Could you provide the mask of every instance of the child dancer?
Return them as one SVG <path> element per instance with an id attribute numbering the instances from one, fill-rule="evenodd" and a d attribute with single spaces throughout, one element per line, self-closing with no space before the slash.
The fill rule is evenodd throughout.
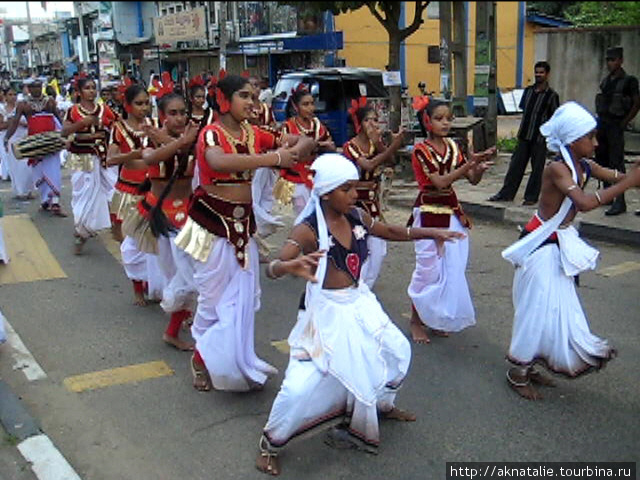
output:
<path id="1" fill-rule="evenodd" d="M 196 124 L 202 128 L 213 123 L 217 118 L 217 112 L 210 106 L 204 108 L 206 100 L 205 84 L 204 81 L 200 75 L 199 75 L 190 81 L 188 86 L 189 104 L 189 110 L 188 112 L 189 120 Z"/>
<path id="2" fill-rule="evenodd" d="M 75 254 L 79 255 L 88 238 L 96 235 L 98 231 L 112 226 L 109 211 L 109 195 L 112 188 L 105 166 L 109 129 L 116 117 L 109 107 L 103 104 L 99 105 L 95 104 L 96 94 L 96 84 L 92 78 L 80 78 L 76 84 L 80 93 L 80 102 L 72 106 L 67 112 L 63 123 L 62 136 L 70 136 L 71 142 L 69 149 L 71 166 L 76 169 L 72 177 L 72 206 L 75 228 Z"/>
<path id="3" fill-rule="evenodd" d="M 352 105 L 349 111 L 353 122 L 356 135 L 343 146 L 343 154 L 355 164 L 360 173 L 360 180 L 356 186 L 358 197 L 357 206 L 362 209 L 377 221 L 382 217 L 380 205 L 380 187 L 383 165 L 393 159 L 398 149 L 402 146 L 403 138 L 403 130 L 392 136 L 391 144 L 387 147 L 382 141 L 377 116 L 373 108 L 367 104 L 366 97 L 362 97 L 358 100 L 352 100 Z M 386 243 L 383 239 L 373 236 L 368 236 L 368 242 L 369 256 L 362 268 L 362 280 L 372 289 L 379 274 L 386 252 Z"/>
<path id="4" fill-rule="evenodd" d="M 128 87 L 124 95 L 124 106 L 126 118 L 117 120 L 113 126 L 107 154 L 107 165 L 118 165 L 120 168 L 118 181 L 115 186 L 117 193 L 114 197 L 113 205 L 114 216 L 113 221 L 118 227 L 118 232 L 122 223 L 127 216 L 144 196 L 143 188 L 147 175 L 148 168 L 142 157 L 143 141 L 145 134 L 145 129 L 151 126 L 151 121 L 147 118 L 150 108 L 149 96 L 144 87 L 138 84 Z M 148 289 L 151 297 L 157 296 L 157 292 L 162 290 L 157 286 L 158 275 L 149 275 L 148 257 L 150 254 L 140 251 L 134 238 L 128 235 L 120 244 L 120 249 L 124 268 L 128 278 L 132 280 L 135 300 L 135 305 L 145 305 L 145 284 L 152 283 L 152 287 Z"/>
<path id="5" fill-rule="evenodd" d="M 7 146 L 7 150 L 4 159 L 8 162 L 8 166 L 11 173 L 11 179 L 12 189 L 16 199 L 21 200 L 29 200 L 33 198 L 32 192 L 34 185 L 32 168 L 29 166 L 27 161 L 21 161 L 16 159 L 12 147 L 13 143 L 22 139 L 27 135 L 27 121 L 22 118 L 17 121 L 17 126 L 15 132 Z M 7 127 L 14 117 L 16 113 L 16 91 L 12 88 L 5 90 L 5 113 L 4 117 Z"/>
<path id="6" fill-rule="evenodd" d="M 194 149 L 198 126 L 192 123 L 187 124 L 187 115 L 185 101 L 180 95 L 168 92 L 173 88 L 164 84 L 167 90 L 159 93 L 158 108 L 163 121 L 163 129 L 147 128 L 148 135 L 144 140 L 142 156 L 148 167 L 148 177 L 151 183 L 151 189 L 139 203 L 135 212 L 127 216 L 123 223 L 123 233 L 136 239 L 140 250 L 158 255 L 158 261 L 167 282 L 163 292 L 161 307 L 172 316 L 163 336 L 165 342 L 180 350 L 193 350 L 193 344 L 179 339 L 180 327 L 190 316 L 195 304 L 195 287 L 193 283 L 193 266 L 189 257 L 175 247 L 173 240 L 175 234 L 186 222 L 188 205 L 192 190 L 191 186 L 195 156 Z"/>
<path id="7" fill-rule="evenodd" d="M 597 142 L 595 136 L 596 122 L 591 114 L 576 102 L 567 102 L 555 111 L 551 119 L 539 128 L 546 139 L 548 149 L 559 154 L 556 159 L 545 166 L 542 177 L 542 187 L 538 211 L 525 227 L 520 240 L 502 252 L 503 257 L 516 266 L 513 285 L 514 319 L 511 342 L 507 359 L 516 366 L 507 371 L 507 383 L 522 397 L 532 400 L 542 399 L 541 394 L 530 384 L 554 385 L 552 380 L 533 369 L 534 363 L 540 363 L 551 371 L 572 378 L 602 368 L 616 353 L 609 343 L 591 333 L 575 289 L 574 276 L 586 270 L 595 268 L 599 252 L 580 239 L 577 230 L 570 224 L 578 211 L 590 211 L 612 200 L 629 188 L 640 185 L 640 162 L 626 174 L 602 167 L 589 158 L 593 156 Z M 614 185 L 591 194 L 584 193 L 583 189 L 590 176 Z"/>
<path id="8" fill-rule="evenodd" d="M 412 158 L 412 164 L 420 192 L 414 204 L 413 213 L 408 225 L 449 229 L 460 232 L 467 232 L 472 225 L 462 210 L 452 186 L 455 181 L 465 177 L 475 186 L 492 163 L 487 161 L 495 152 L 495 147 L 478 154 L 473 154 L 468 162 L 454 140 L 447 137 L 452 121 L 449 105 L 441 101 L 429 101 L 428 97 L 415 98 L 414 105 L 428 134 L 426 141 L 415 146 Z M 442 256 L 433 241 L 428 240 L 415 242 L 416 265 L 408 291 L 412 304 L 410 327 L 412 338 L 416 343 L 425 344 L 430 342 L 425 326 L 430 328 L 435 335 L 448 336 L 448 332 L 456 332 L 475 324 L 475 314 L 465 274 L 469 248 L 468 238 L 447 247 Z"/>
<path id="9" fill-rule="evenodd" d="M 284 133 L 310 137 L 318 143 L 318 150 L 307 157 L 299 159 L 293 168 L 281 170 L 281 179 L 274 188 L 274 196 L 279 199 L 282 203 L 286 204 L 292 201 L 295 214 L 299 214 L 305 206 L 309 198 L 312 185 L 312 177 L 309 167 L 319 152 L 334 152 L 336 148 L 328 130 L 314 114 L 315 110 L 314 98 L 305 84 L 300 83 L 296 89 L 292 92 L 288 102 L 287 112 L 290 117 L 282 126 Z"/>
<path id="10" fill-rule="evenodd" d="M 258 358 L 254 351 L 254 314 L 259 308 L 260 295 L 257 245 L 252 237 L 255 231 L 255 221 L 252 214 L 251 181 L 252 171 L 259 167 L 290 167 L 298 151 L 288 148 L 280 148 L 274 152 L 264 153 L 277 148 L 281 141 L 291 143 L 293 139 L 278 136 L 251 125 L 246 121 L 251 114 L 253 92 L 247 79 L 230 74 L 219 81 L 216 95 L 221 117 L 217 122 L 203 129 L 198 138 L 197 157 L 200 185 L 196 190 L 190 205 L 187 223 L 174 242 L 195 259 L 195 281 L 198 292 L 198 305 L 192 328 L 192 335 L 196 341 L 196 351 L 191 361 L 194 388 L 203 391 L 210 390 L 212 386 L 220 390 L 243 391 L 262 386 L 269 376 L 277 372 L 275 368 Z M 316 147 L 313 142 L 297 141 L 295 148 L 305 155 Z"/>
<path id="11" fill-rule="evenodd" d="M 341 427 L 330 430 L 326 443 L 337 448 L 358 448 L 376 454 L 379 441 L 378 416 L 404 421 L 414 421 L 416 416 L 394 406 L 395 395 L 407 373 L 411 354 L 410 343 L 384 312 L 375 296 L 361 279 L 361 268 L 367 256 L 367 236 L 375 235 L 394 241 L 406 241 L 430 238 L 439 243 L 465 236 L 461 233 L 430 228 L 390 226 L 379 222 L 355 206 L 357 199 L 356 183 L 360 176 L 352 162 L 337 154 L 323 154 L 310 166 L 315 173 L 312 195 L 308 204 L 296 220 L 296 224 L 280 254 L 280 259 L 270 262 L 266 276 L 277 278 L 288 273 L 307 279 L 305 305 L 288 339 L 291 348 L 288 368 L 260 440 L 260 450 L 255 467 L 266 473 L 278 475 L 280 470 L 277 457 L 278 449 L 295 437 L 327 422 L 344 422 Z"/>

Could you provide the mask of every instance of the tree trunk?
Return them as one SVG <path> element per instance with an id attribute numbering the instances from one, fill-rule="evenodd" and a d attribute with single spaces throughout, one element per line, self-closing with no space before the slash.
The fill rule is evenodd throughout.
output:
<path id="1" fill-rule="evenodd" d="M 400 125 L 401 115 L 401 86 L 394 86 L 389 87 L 390 99 L 389 126 L 392 131 L 396 131 Z M 388 57 L 389 61 L 388 66 L 389 71 L 400 71 L 400 49 L 401 43 L 399 31 L 388 31 L 389 37 L 389 52 Z"/>

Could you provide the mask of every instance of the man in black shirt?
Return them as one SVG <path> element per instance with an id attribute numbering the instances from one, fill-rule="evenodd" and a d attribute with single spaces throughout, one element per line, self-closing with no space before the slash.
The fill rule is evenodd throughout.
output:
<path id="1" fill-rule="evenodd" d="M 535 83 L 525 89 L 518 108 L 524 111 L 518 133 L 518 143 L 515 151 L 512 156 L 502 188 L 498 193 L 489 198 L 490 201 L 512 201 L 516 195 L 523 177 L 527 164 L 531 158 L 532 171 L 525 190 L 523 205 L 533 205 L 537 202 L 540 191 L 546 153 L 546 146 L 544 138 L 539 132 L 539 127 L 551 117 L 559 105 L 559 95 L 549 87 L 548 80 L 550 65 L 544 61 L 538 61 L 534 67 Z"/>
<path id="2" fill-rule="evenodd" d="M 598 127 L 597 136 L 598 146 L 595 153 L 595 159 L 597 163 L 607 168 L 611 168 L 621 172 L 625 172 L 624 157 L 624 130 L 640 109 L 640 101 L 639 86 L 637 78 L 627 74 L 622 67 L 623 57 L 623 47 L 613 47 L 606 50 L 606 56 L 607 68 L 609 73 L 602 81 L 600 85 L 600 92 L 596 96 L 596 112 L 598 116 Z M 604 215 L 613 216 L 626 212 L 626 203 L 623 193 L 615 199 Z M 636 212 L 640 216 L 640 211 Z"/>

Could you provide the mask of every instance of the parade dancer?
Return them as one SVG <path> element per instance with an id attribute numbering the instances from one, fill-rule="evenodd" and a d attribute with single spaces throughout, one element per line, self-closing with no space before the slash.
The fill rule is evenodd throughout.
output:
<path id="1" fill-rule="evenodd" d="M 189 98 L 188 107 L 188 114 L 189 120 L 202 128 L 206 126 L 214 123 L 218 116 L 216 111 L 208 105 L 205 109 L 206 97 L 205 84 L 203 78 L 199 75 L 190 80 L 188 87 L 188 94 Z"/>
<path id="2" fill-rule="evenodd" d="M 516 267 L 513 285 L 514 320 L 510 347 L 507 358 L 514 366 L 507 371 L 507 384 L 525 399 L 536 400 L 543 398 L 531 384 L 554 385 L 553 381 L 534 369 L 534 364 L 539 363 L 551 371 L 572 378 L 600 369 L 617 354 L 609 342 L 591 333 L 576 291 L 574 277 L 581 272 L 595 268 L 599 252 L 581 240 L 571 223 L 577 212 L 591 211 L 621 195 L 628 188 L 640 185 L 640 162 L 636 164 L 627 174 L 600 166 L 592 159 L 596 146 L 596 121 L 588 111 L 575 102 L 567 102 L 557 109 L 549 121 L 539 128 L 546 140 L 548 149 L 559 154 L 554 161 L 548 163 L 543 171 L 541 194 L 538 211 L 525 227 L 520 240 L 502 252 L 502 256 Z M 590 176 L 613 185 L 587 195 L 583 190 Z"/>
<path id="3" fill-rule="evenodd" d="M 9 143 L 4 159 L 7 161 L 10 174 L 12 189 L 16 199 L 21 200 L 29 200 L 33 198 L 32 191 L 34 187 L 33 174 L 33 170 L 26 161 L 20 161 L 15 157 L 12 146 L 15 142 L 24 138 L 27 134 L 27 121 L 22 117 L 18 122 L 16 129 Z M 16 91 L 12 88 L 5 90 L 5 110 L 4 119 L 8 127 L 16 113 Z"/>
<path id="4" fill-rule="evenodd" d="M 392 140 L 388 148 L 382 141 L 376 112 L 367 102 L 365 96 L 353 101 L 349 112 L 357 135 L 343 145 L 343 154 L 355 164 L 360 173 L 360 180 L 356 186 L 358 197 L 357 206 L 365 211 L 373 218 L 378 221 L 382 218 L 380 203 L 380 193 L 382 170 L 385 164 L 394 158 L 395 153 L 403 144 L 403 129 L 392 135 Z M 387 253 L 386 242 L 382 239 L 373 235 L 368 237 L 369 254 L 366 263 L 362 266 L 361 278 L 372 289 L 381 269 L 382 263 Z"/>
<path id="5" fill-rule="evenodd" d="M 109 196 L 111 188 L 111 181 L 106 170 L 107 141 L 110 127 L 116 117 L 109 107 L 104 104 L 99 105 L 95 103 L 97 91 L 95 81 L 90 78 L 80 78 L 77 83 L 77 88 L 80 93 L 80 102 L 74 105 L 67 111 L 61 133 L 71 141 L 69 148 L 70 156 L 68 161 L 71 167 L 76 169 L 71 179 L 72 189 L 72 199 L 71 203 L 74 217 L 75 233 L 75 253 L 78 255 L 82 253 L 83 246 L 89 238 L 96 235 L 98 231 L 112 227 L 109 212 Z"/>
<path id="6" fill-rule="evenodd" d="M 251 195 L 251 174 L 257 167 L 291 167 L 295 155 L 309 153 L 316 146 L 312 140 L 299 140 L 290 148 L 279 147 L 279 143 L 293 145 L 294 139 L 288 136 L 284 138 L 251 125 L 246 121 L 251 115 L 253 91 L 247 80 L 241 76 L 229 75 L 219 81 L 216 96 L 220 111 L 220 120 L 202 130 L 198 138 L 197 157 L 200 185 L 193 195 L 186 224 L 175 240 L 176 244 L 195 259 L 195 281 L 198 292 L 198 305 L 191 331 L 196 343 L 196 350 L 191 360 L 194 388 L 205 392 L 213 387 L 219 390 L 242 391 L 261 387 L 270 375 L 277 373 L 275 368 L 258 358 L 254 350 L 254 316 L 260 305 L 260 295 L 257 245 L 252 237 L 255 231 Z"/>
<path id="7" fill-rule="evenodd" d="M 287 106 L 288 119 L 282 126 L 284 133 L 309 137 L 316 141 L 319 149 L 306 158 L 302 158 L 291 168 L 281 170 L 281 178 L 274 188 L 274 196 L 284 204 L 293 203 L 293 208 L 296 215 L 300 213 L 309 199 L 312 186 L 312 176 L 309 169 L 310 165 L 319 153 L 328 152 L 335 152 L 336 148 L 330 133 L 324 124 L 314 115 L 315 109 L 314 99 L 309 90 L 307 85 L 300 83 L 291 93 Z"/>
<path id="8" fill-rule="evenodd" d="M 470 161 L 466 159 L 455 141 L 447 136 L 451 126 L 451 111 L 447 103 L 439 101 L 430 101 L 427 96 L 415 98 L 413 105 L 428 135 L 424 142 L 416 145 L 412 155 L 412 165 L 420 190 L 414 205 L 412 215 L 407 225 L 447 229 L 468 233 L 471 223 L 464 213 L 452 186 L 455 181 L 465 178 L 472 184 L 477 184 L 492 163 L 487 161 L 496 151 L 495 147 L 471 156 Z M 408 290 L 408 294 L 412 301 L 412 314 L 410 322 L 411 336 L 416 343 L 425 344 L 430 342 L 426 327 L 430 328 L 434 335 L 447 337 L 449 332 L 457 332 L 476 323 L 474 310 L 465 274 L 469 250 L 469 238 L 465 239 L 447 247 L 443 255 L 438 252 L 437 245 L 431 240 L 415 242 L 416 264 Z"/>
<path id="9" fill-rule="evenodd" d="M 6 152 L 10 140 L 18 127 L 20 120 L 24 116 L 27 120 L 28 135 L 51 131 L 59 131 L 63 125 L 57 111 L 55 99 L 44 95 L 42 91 L 43 78 L 31 78 L 24 82 L 29 92 L 25 100 L 19 102 L 16 108 L 16 113 L 9 126 L 3 141 Z M 50 211 L 54 216 L 66 217 L 67 215 L 62 209 L 60 205 L 61 183 L 62 185 L 60 157 L 57 151 L 40 159 L 31 159 L 27 162 L 33 167 L 33 177 L 36 187 L 40 190 L 41 208 L 46 211 Z"/>
<path id="10" fill-rule="evenodd" d="M 5 94 L 4 90 L 0 90 L 0 139 L 3 139 L 5 133 L 8 125 L 7 120 L 5 98 Z M 10 173 L 10 166 L 6 159 L 6 155 L 3 150 L 0 154 L 0 178 L 5 181 L 9 181 L 11 176 Z"/>
<path id="11" fill-rule="evenodd" d="M 158 95 L 158 107 L 163 126 L 160 130 L 153 128 L 148 129 L 142 156 L 147 165 L 151 188 L 137 205 L 137 209 L 125 218 L 122 228 L 124 234 L 135 238 L 141 251 L 158 255 L 158 261 L 167 282 L 163 291 L 161 307 L 172 316 L 162 338 L 165 342 L 180 350 L 187 351 L 193 350 L 193 343 L 179 339 L 179 333 L 183 322 L 188 320 L 195 306 L 195 287 L 193 283 L 193 263 L 188 255 L 176 248 L 173 240 L 177 232 L 186 222 L 188 205 L 192 190 L 191 186 L 195 160 L 195 144 L 199 126 L 187 122 L 187 113 L 184 99 L 173 91 L 172 83 L 164 83 Z"/>
<path id="12" fill-rule="evenodd" d="M 415 421 L 415 415 L 394 406 L 395 396 L 408 371 L 412 349 L 406 338 L 386 314 L 375 296 L 361 279 L 361 268 L 367 257 L 367 236 L 374 235 L 394 241 L 409 241 L 430 238 L 442 247 L 443 242 L 463 237 L 462 233 L 430 228 L 392 226 L 379 222 L 355 206 L 358 197 L 356 186 L 360 176 L 352 162 L 339 154 L 323 154 L 310 167 L 315 173 L 312 195 L 307 205 L 295 221 L 295 225 L 277 260 L 272 261 L 267 268 L 267 277 L 276 278 L 289 274 L 307 279 L 304 307 L 288 339 L 291 348 L 288 368 L 259 443 L 260 450 L 255 465 L 262 472 L 279 475 L 278 451 L 293 438 L 323 425 L 339 424 L 330 430 L 325 442 L 336 448 L 357 448 L 376 455 L 379 442 L 378 417 L 406 421 Z"/>
<path id="13" fill-rule="evenodd" d="M 258 244 L 261 262 L 266 262 L 271 249 L 264 239 L 276 232 L 278 228 L 284 226 L 281 218 L 273 215 L 272 210 L 274 203 L 273 189 L 279 176 L 279 171 L 272 168 L 257 168 L 254 173 L 252 181 L 252 196 L 253 208 L 256 224 L 256 234 L 254 238 Z M 277 132 L 275 120 L 272 109 L 264 103 L 259 101 L 260 87 L 257 77 L 249 77 L 249 81 L 253 89 L 253 103 L 252 112 L 249 122 L 263 129 Z"/>
<path id="14" fill-rule="evenodd" d="M 135 84 L 125 90 L 124 99 L 125 119 L 119 119 L 113 124 L 107 156 L 107 165 L 120 167 L 119 177 L 115 187 L 117 192 L 113 199 L 114 223 L 120 225 L 129 214 L 136 209 L 137 204 L 144 196 L 144 186 L 147 175 L 148 168 L 142 157 L 143 139 L 146 135 L 145 129 L 153 125 L 147 117 L 150 107 L 149 95 L 143 86 Z M 134 237 L 126 236 L 120 245 L 122 261 L 127 277 L 132 280 L 136 305 L 146 305 L 144 294 L 146 289 L 150 298 L 161 298 L 164 284 L 161 280 L 163 276 L 156 270 L 151 269 L 150 264 L 157 265 L 157 261 L 148 258 L 156 255 L 141 252 Z"/>

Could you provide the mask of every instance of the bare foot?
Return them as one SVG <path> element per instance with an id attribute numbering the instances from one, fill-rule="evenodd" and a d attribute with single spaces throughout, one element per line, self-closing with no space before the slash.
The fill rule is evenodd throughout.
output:
<path id="1" fill-rule="evenodd" d="M 530 380 L 534 383 L 544 386 L 551 387 L 556 387 L 556 384 L 554 380 L 548 376 L 545 375 L 540 372 L 536 371 L 531 371 L 529 375 Z"/>
<path id="2" fill-rule="evenodd" d="M 206 367 L 203 365 L 195 362 L 194 356 L 192 355 L 190 362 L 191 369 L 193 377 L 193 385 L 196 390 L 201 391 L 210 391 L 212 387 L 212 383 Z"/>
<path id="3" fill-rule="evenodd" d="M 522 397 L 529 400 L 542 400 L 543 396 L 532 386 L 529 376 L 524 376 L 518 375 L 513 373 L 513 369 L 507 371 L 507 381 L 510 387 L 517 393 Z"/>
<path id="4" fill-rule="evenodd" d="M 83 251 L 83 247 L 86 242 L 86 239 L 85 239 L 80 236 L 76 234 L 76 236 L 74 242 L 74 254 L 77 255 L 81 255 Z"/>
<path id="5" fill-rule="evenodd" d="M 431 331 L 433 334 L 435 336 L 447 338 L 449 337 L 449 333 L 443 330 L 431 329 Z"/>
<path id="6" fill-rule="evenodd" d="M 384 419 L 395 420 L 409 422 L 414 422 L 417 418 L 415 414 L 411 412 L 397 408 L 398 407 L 393 407 L 392 409 L 386 412 L 381 412 L 380 418 Z"/>
<path id="7" fill-rule="evenodd" d="M 163 340 L 168 344 L 174 347 L 179 350 L 184 351 L 194 351 L 194 344 L 190 342 L 183 341 L 177 337 L 170 336 L 165 333 L 163 336 Z"/>
<path id="8" fill-rule="evenodd" d="M 139 306 L 146 306 L 147 304 L 146 299 L 145 301 L 144 294 L 142 293 L 134 293 L 134 305 Z"/>
<path id="9" fill-rule="evenodd" d="M 422 323 L 415 323 L 412 318 L 410 325 L 410 331 L 413 341 L 418 344 L 429 344 L 430 340 L 424 327 Z"/>
<path id="10" fill-rule="evenodd" d="M 265 450 L 258 453 L 255 465 L 258 470 L 264 473 L 274 476 L 278 476 L 280 473 L 280 468 L 278 459 L 277 454 L 269 452 Z"/>
<path id="11" fill-rule="evenodd" d="M 54 204 L 50 207 L 50 211 L 53 216 L 64 217 L 68 217 L 68 214 L 64 211 L 62 209 L 60 205 L 58 204 Z"/>

